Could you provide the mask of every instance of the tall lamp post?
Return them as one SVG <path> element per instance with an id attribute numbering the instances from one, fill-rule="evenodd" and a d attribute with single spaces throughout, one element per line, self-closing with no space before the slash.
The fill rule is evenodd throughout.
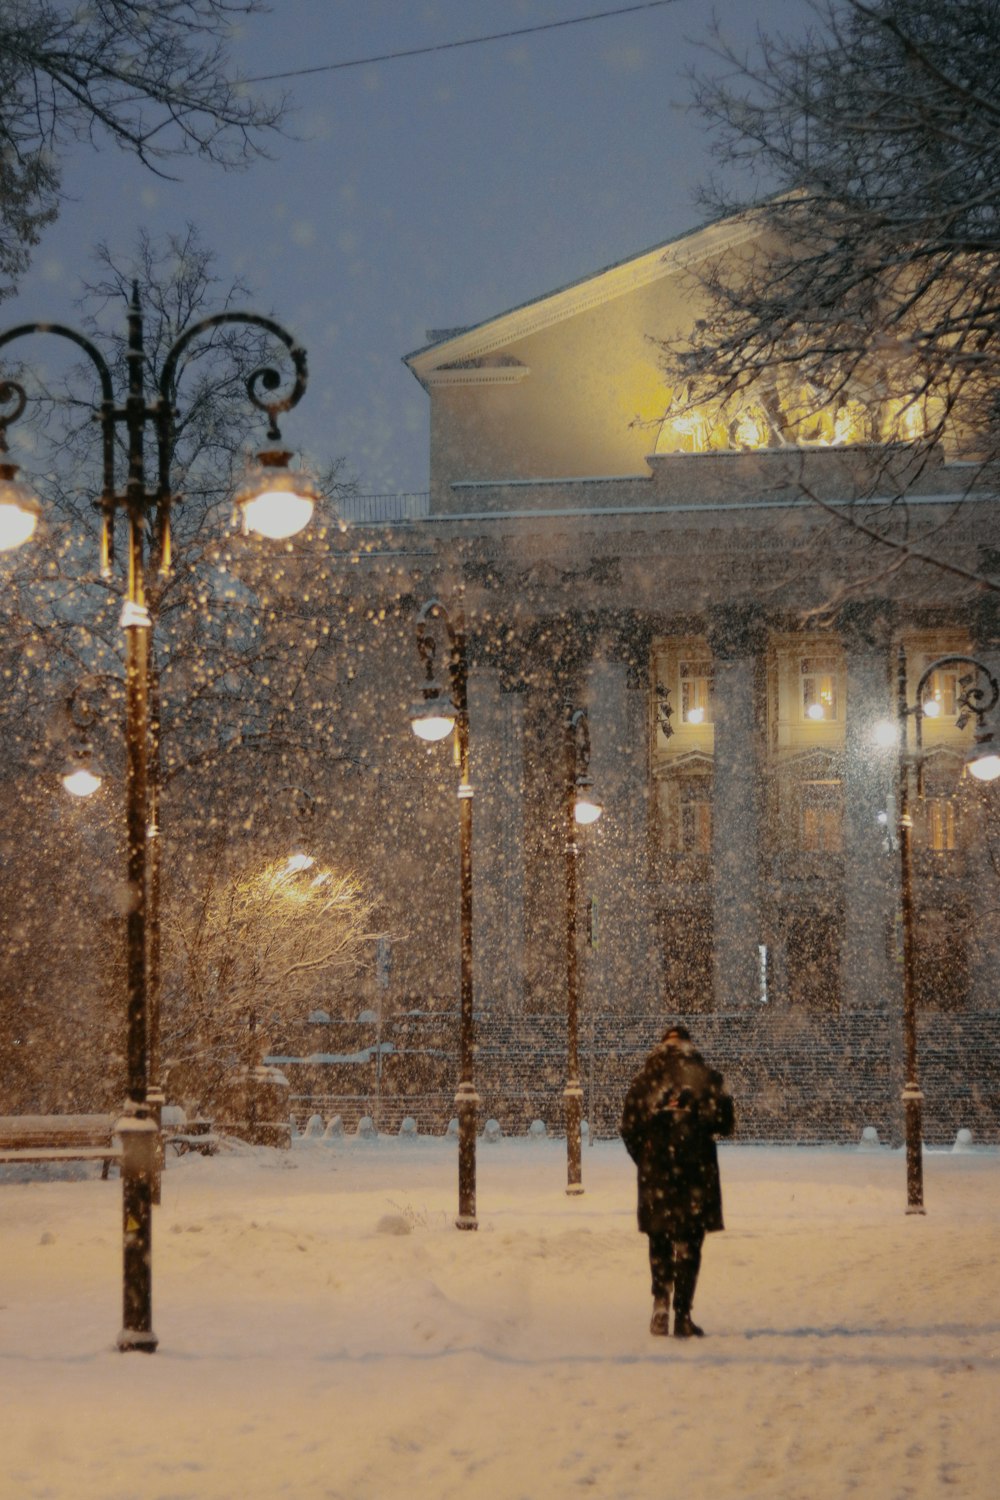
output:
<path id="1" fill-rule="evenodd" d="M 564 759 L 564 809 L 566 914 L 567 1071 L 564 1099 L 567 1147 L 567 1195 L 583 1194 L 581 1134 L 583 1092 L 579 1073 L 578 1018 L 577 891 L 578 827 L 595 823 L 602 813 L 602 806 L 591 796 L 592 784 L 589 773 L 590 743 L 587 710 L 566 704 L 563 725 Z"/>
<path id="2" fill-rule="evenodd" d="M 948 655 L 931 662 L 920 676 L 913 705 L 908 702 L 907 665 L 905 650 L 901 643 L 897 660 L 898 776 L 898 834 L 903 973 L 904 1084 L 903 1094 L 906 1152 L 907 1214 L 923 1214 L 922 1113 L 923 1095 L 918 1082 L 915 977 L 915 924 L 912 867 L 912 818 L 909 810 L 910 766 L 917 767 L 917 796 L 922 794 L 922 725 L 924 717 L 930 717 L 924 695 L 934 674 L 949 667 L 966 666 L 972 670 L 959 679 L 957 727 L 962 728 L 973 718 L 977 719 L 974 744 L 966 760 L 967 770 L 980 781 L 991 781 L 1000 776 L 1000 748 L 985 720 L 1000 699 L 1000 684 L 984 664 L 968 655 Z M 908 721 L 912 717 L 915 723 L 915 754 L 908 752 Z"/>
<path id="3" fill-rule="evenodd" d="M 127 529 L 127 589 L 121 616 L 126 645 L 125 690 L 127 880 L 130 898 L 126 921 L 127 1010 L 126 1015 L 127 1098 L 118 1128 L 122 1141 L 123 1231 L 123 1325 L 117 1341 L 119 1349 L 152 1352 L 158 1344 L 152 1326 L 152 1204 L 158 1131 L 149 1104 L 148 912 L 150 677 L 153 623 L 146 597 L 146 547 L 162 572 L 170 566 L 170 512 L 176 496 L 170 479 L 175 445 L 176 381 L 180 357 L 192 341 L 221 326 L 236 323 L 260 327 L 285 346 L 295 374 L 289 394 L 278 395 L 282 375 L 269 365 L 255 370 L 245 382 L 249 401 L 269 418 L 268 448 L 259 454 L 259 464 L 234 498 L 247 530 L 274 537 L 292 536 L 309 522 L 318 492 L 307 476 L 289 469 L 290 454 L 281 448 L 277 416 L 299 402 L 307 383 L 306 353 L 277 322 L 253 313 L 226 311 L 204 319 L 185 331 L 168 351 L 151 401 L 145 392 L 142 314 L 136 285 L 128 309 L 127 392 L 119 405 L 109 365 L 91 339 L 66 326 L 36 322 L 19 325 L 0 334 L 0 349 L 27 335 L 50 334 L 67 340 L 83 351 L 96 371 L 101 397 L 94 410 L 102 435 L 103 481 L 98 506 L 102 514 L 101 567 L 106 577 L 113 571 L 115 518 L 123 510 Z M 38 500 L 18 477 L 16 464 L 0 461 L 0 551 L 13 549 L 31 538 L 42 510 Z M 23 413 L 27 398 L 23 386 L 10 378 L 0 380 L 0 459 L 8 453 L 7 430 Z M 147 489 L 143 443 L 147 426 L 153 427 L 157 459 L 157 486 Z M 124 429 L 128 459 L 123 490 L 116 484 L 116 429 Z"/>
<path id="4" fill-rule="evenodd" d="M 455 1227 L 465 1230 L 476 1230 L 476 1141 L 478 1096 L 473 1077 L 474 1035 L 472 950 L 472 789 L 469 780 L 469 726 L 467 696 L 467 659 L 464 620 L 460 610 L 452 617 L 440 600 L 432 599 L 421 608 L 416 621 L 417 649 L 427 674 L 422 699 L 411 712 L 411 725 L 416 736 L 431 743 L 453 734 L 455 764 L 459 773 L 460 891 L 460 1041 L 459 1080 L 455 1100 L 459 1129 L 459 1204 Z M 436 642 L 435 627 L 443 629 L 449 647 L 447 665 L 449 689 L 447 696 L 435 675 Z"/>

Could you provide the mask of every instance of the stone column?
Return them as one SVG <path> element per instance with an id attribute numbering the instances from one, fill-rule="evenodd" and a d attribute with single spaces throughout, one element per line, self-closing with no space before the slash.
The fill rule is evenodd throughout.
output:
<path id="1" fill-rule="evenodd" d="M 470 769 L 473 791 L 473 953 L 476 1008 L 519 1009 L 524 995 L 525 897 L 523 694 L 503 691 L 498 671 L 474 663 L 469 675 Z"/>
<path id="2" fill-rule="evenodd" d="M 597 947 L 589 952 L 581 969 L 581 995 L 598 1011 L 642 1012 L 648 1009 L 656 992 L 652 968 L 655 945 L 655 912 L 651 906 L 647 875 L 648 809 L 647 703 L 643 675 L 614 641 L 603 643 L 588 670 L 586 691 L 591 747 L 591 770 L 595 793 L 605 808 L 599 823 L 583 831 L 580 891 L 581 926 L 585 931 L 587 898 L 596 901 Z"/>
<path id="3" fill-rule="evenodd" d="M 891 812 L 898 758 L 897 743 L 879 746 L 876 730 L 879 724 L 896 726 L 895 649 L 892 633 L 894 609 L 886 600 L 854 603 L 839 611 L 838 622 L 846 657 L 846 718 L 843 768 L 843 929 L 840 998 L 843 1011 L 891 1009 L 899 1003 L 900 967 L 895 957 L 895 925 L 899 909 L 899 857 L 888 845 L 889 824 L 879 824 L 878 814 Z"/>
<path id="4" fill-rule="evenodd" d="M 766 740 L 765 622 L 751 608 L 723 607 L 711 613 L 707 638 L 715 661 L 712 856 L 715 964 L 714 984 L 715 1010 L 726 1012 L 755 1004 L 759 991 L 759 945 L 762 940 L 761 827 Z"/>

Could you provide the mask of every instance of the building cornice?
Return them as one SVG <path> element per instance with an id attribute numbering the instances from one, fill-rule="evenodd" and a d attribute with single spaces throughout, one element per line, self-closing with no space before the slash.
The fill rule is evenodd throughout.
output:
<path id="1" fill-rule="evenodd" d="M 459 367 L 433 368 L 423 378 L 424 384 L 429 387 L 464 385 L 505 385 L 517 383 L 531 374 L 529 366 L 518 364 L 498 364 L 494 365 L 475 365 Z"/>

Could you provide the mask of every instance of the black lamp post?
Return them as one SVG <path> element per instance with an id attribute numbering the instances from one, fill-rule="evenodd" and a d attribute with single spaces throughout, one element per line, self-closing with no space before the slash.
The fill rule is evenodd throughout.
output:
<path id="1" fill-rule="evenodd" d="M 460 888 L 460 1075 L 455 1100 L 459 1129 L 459 1203 L 456 1227 L 465 1230 L 476 1230 L 476 1142 L 478 1097 L 473 1078 L 474 1034 L 472 950 L 472 788 L 469 782 L 469 726 L 467 696 L 467 663 L 464 621 L 460 611 L 452 618 L 441 601 L 432 598 L 419 612 L 416 623 L 417 649 L 427 673 L 422 699 L 410 715 L 413 732 L 430 743 L 454 735 L 455 763 L 459 773 Z M 435 678 L 436 643 L 434 626 L 443 627 L 449 647 L 447 666 L 450 692 L 446 695 Z"/>
<path id="2" fill-rule="evenodd" d="M 290 536 L 307 524 L 319 494 L 307 477 L 288 469 L 290 454 L 281 449 L 276 417 L 299 402 L 307 380 L 305 353 L 279 324 L 255 313 L 225 312 L 206 318 L 184 332 L 168 351 L 152 401 L 145 394 L 142 314 L 135 286 L 128 312 L 128 386 L 123 404 L 117 404 L 110 367 L 96 346 L 83 334 L 58 324 L 28 323 L 0 333 L 0 349 L 26 335 L 54 333 L 84 351 L 97 373 L 101 396 L 94 412 L 102 433 L 103 483 L 98 505 L 103 517 L 101 571 L 110 576 L 114 551 L 114 521 L 119 510 L 126 514 L 128 578 L 121 618 L 126 644 L 125 699 L 127 873 L 130 901 L 126 921 L 127 987 L 126 1043 L 127 1097 L 118 1129 L 122 1140 L 123 1230 L 123 1326 L 117 1340 L 119 1349 L 152 1352 L 158 1344 L 152 1326 L 152 1205 L 156 1173 L 157 1125 L 148 1099 L 150 1035 L 147 939 L 150 807 L 148 773 L 150 730 L 149 686 L 153 623 L 147 603 L 145 577 L 147 541 L 155 563 L 165 572 L 170 558 L 170 512 L 175 496 L 170 477 L 175 444 L 176 377 L 180 356 L 193 340 L 222 325 L 237 323 L 261 327 L 284 345 L 294 367 L 294 382 L 288 395 L 267 397 L 281 386 L 281 375 L 270 366 L 254 370 L 246 384 L 249 401 L 269 417 L 268 450 L 259 454 L 259 467 L 234 498 L 248 529 L 276 537 Z M 0 461 L 0 550 L 9 550 L 30 539 L 42 510 L 37 500 L 17 477 L 17 465 Z M 7 454 L 7 429 L 24 411 L 27 395 L 18 381 L 0 382 L 0 455 Z M 157 455 L 157 488 L 147 490 L 143 439 L 148 425 L 154 430 Z M 115 433 L 119 426 L 125 430 L 128 460 L 123 492 L 116 484 Z"/>
<path id="3" fill-rule="evenodd" d="M 966 763 L 971 775 L 985 782 L 1000 776 L 1000 749 L 985 721 L 1000 699 L 1000 685 L 985 665 L 969 655 L 949 655 L 936 659 L 923 672 L 916 688 L 916 703 L 908 704 L 907 665 L 904 647 L 900 644 L 897 663 L 898 771 L 898 833 L 903 972 L 904 1087 L 903 1092 L 906 1152 L 907 1214 L 923 1214 L 922 1113 L 923 1095 L 918 1082 L 915 985 L 915 926 L 912 869 L 912 818 L 909 811 L 910 767 L 916 765 L 918 797 L 922 792 L 922 720 L 929 713 L 924 701 L 925 689 L 935 673 L 951 666 L 968 666 L 972 671 L 960 678 L 958 728 L 964 727 L 973 716 L 977 723 L 975 741 Z M 913 757 L 908 752 L 908 718 L 914 717 L 916 748 Z M 985 678 L 987 686 L 978 686 L 980 678 Z"/>
<path id="4" fill-rule="evenodd" d="M 601 815 L 602 807 L 590 794 L 592 785 L 589 774 L 590 745 L 587 710 L 566 704 L 563 725 L 564 755 L 564 786 L 563 811 L 565 846 L 567 1037 L 567 1074 L 564 1097 L 567 1149 L 567 1195 L 583 1194 L 581 1126 L 583 1093 L 579 1072 L 578 1021 L 577 894 L 577 827 L 594 823 Z"/>

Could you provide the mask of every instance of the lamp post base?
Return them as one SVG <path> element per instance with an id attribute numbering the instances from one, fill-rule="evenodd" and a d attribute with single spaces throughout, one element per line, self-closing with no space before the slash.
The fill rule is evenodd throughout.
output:
<path id="1" fill-rule="evenodd" d="M 123 1352 L 132 1351 L 137 1351 L 149 1353 L 155 1352 L 158 1345 L 157 1336 L 152 1331 L 142 1332 L 123 1328 L 119 1334 L 116 1343 L 118 1350 Z"/>
<path id="2" fill-rule="evenodd" d="M 458 1156 L 459 1178 L 459 1203 L 455 1226 L 461 1230 L 474 1230 L 478 1227 L 476 1215 L 476 1144 L 477 1110 L 480 1100 L 473 1084 L 462 1081 L 457 1090 L 455 1101 L 459 1125 L 459 1145 Z"/>
<path id="3" fill-rule="evenodd" d="M 564 1091 L 564 1103 L 566 1123 L 567 1153 L 567 1195 L 574 1196 L 583 1194 L 582 1173 L 582 1117 L 583 1089 L 575 1079 L 571 1079 L 567 1084 Z"/>
<path id="4" fill-rule="evenodd" d="M 906 1145 L 907 1215 L 920 1215 L 925 1213 L 923 1200 L 922 1127 L 922 1111 L 923 1093 L 916 1084 L 909 1082 L 904 1086 L 902 1097 L 904 1110 Z"/>
<path id="5" fill-rule="evenodd" d="M 117 1341 L 119 1351 L 138 1350 L 149 1353 L 156 1349 L 158 1341 L 152 1329 L 152 1194 L 155 1171 L 155 1152 L 158 1133 L 156 1122 L 148 1115 L 145 1105 L 130 1101 L 116 1128 L 122 1142 L 123 1275 L 123 1327 Z"/>

